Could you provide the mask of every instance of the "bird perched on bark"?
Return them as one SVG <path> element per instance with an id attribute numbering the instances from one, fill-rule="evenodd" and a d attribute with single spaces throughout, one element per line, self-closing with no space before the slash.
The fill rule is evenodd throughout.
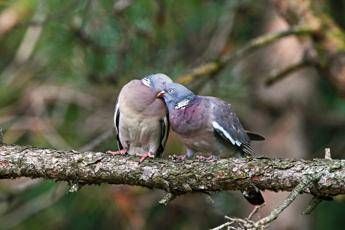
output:
<path id="1" fill-rule="evenodd" d="M 115 108 L 114 119 L 114 124 L 119 151 L 108 151 L 108 153 L 115 154 L 124 154 L 137 155 L 141 156 L 140 163 L 148 157 L 159 157 L 163 153 L 169 132 L 169 122 L 166 107 L 163 100 L 156 97 L 158 92 L 165 88 L 165 84 L 172 81 L 167 75 L 159 73 L 157 74 L 150 75 L 140 80 L 133 80 L 126 84 L 120 91 Z"/>
<path id="2" fill-rule="evenodd" d="M 177 83 L 167 83 L 165 90 L 157 94 L 157 97 L 163 97 L 167 106 L 169 113 L 169 119 L 172 130 L 176 133 L 187 148 L 186 156 L 191 157 L 195 152 L 206 153 L 210 153 L 227 156 L 233 152 L 238 152 L 243 156 L 249 156 L 255 154 L 250 144 L 250 140 L 265 140 L 260 135 L 245 131 L 239 119 L 232 109 L 231 105 L 221 99 L 214 97 L 196 95 L 191 91 L 182 85 Z M 259 205 L 265 202 L 258 188 L 251 184 L 243 193 L 245 197 L 251 204 Z"/>

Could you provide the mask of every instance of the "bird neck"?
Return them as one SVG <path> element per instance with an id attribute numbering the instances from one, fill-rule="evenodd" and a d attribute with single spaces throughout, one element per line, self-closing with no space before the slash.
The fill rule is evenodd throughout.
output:
<path id="1" fill-rule="evenodd" d="M 174 104 L 174 109 L 178 110 L 181 109 L 182 109 L 191 105 L 195 101 L 196 97 L 197 96 L 192 95 L 192 96 L 185 97 L 185 98 L 175 103 Z"/>

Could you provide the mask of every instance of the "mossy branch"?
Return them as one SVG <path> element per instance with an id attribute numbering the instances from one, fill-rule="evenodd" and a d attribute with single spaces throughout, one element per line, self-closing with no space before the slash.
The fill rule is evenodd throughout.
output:
<path id="1" fill-rule="evenodd" d="M 296 26 L 283 31 L 266 34 L 260 36 L 251 40 L 245 45 L 239 49 L 217 58 L 216 60 L 206 63 L 200 65 L 192 69 L 189 73 L 182 75 L 178 77 L 177 81 L 183 84 L 189 84 L 203 76 L 213 76 L 223 69 L 223 68 L 229 64 L 233 64 L 240 60 L 247 55 L 248 55 L 259 49 L 275 42 L 282 38 L 293 35 L 298 36 L 304 36 L 312 34 L 315 30 L 311 28 L 306 26 Z"/>
<path id="2" fill-rule="evenodd" d="M 273 85 L 283 79 L 289 76 L 296 71 L 297 71 L 306 67 L 312 67 L 316 65 L 316 64 L 310 61 L 306 60 L 302 60 L 302 61 L 291 65 L 284 69 L 279 72 L 277 71 L 273 72 L 265 81 L 265 85 L 268 87 Z"/>
<path id="3" fill-rule="evenodd" d="M 345 160 L 331 160 L 325 159 L 303 160 L 256 158 L 232 158 L 209 162 L 194 160 L 178 162 L 172 160 L 156 159 L 148 160 L 138 165 L 138 158 L 130 156 L 114 156 L 100 152 L 79 152 L 72 150 L 58 150 L 9 145 L 1 145 L 0 150 L 0 179 L 9 178 L 26 177 L 52 179 L 58 181 L 66 181 L 77 185 L 106 183 L 113 184 L 122 184 L 143 186 L 148 188 L 165 190 L 173 195 L 196 192 L 209 192 L 225 190 L 243 190 L 249 183 L 253 183 L 262 190 L 285 191 L 291 191 L 301 182 L 302 178 L 322 172 L 321 178 L 302 193 L 310 193 L 319 197 L 327 197 L 345 193 Z"/>

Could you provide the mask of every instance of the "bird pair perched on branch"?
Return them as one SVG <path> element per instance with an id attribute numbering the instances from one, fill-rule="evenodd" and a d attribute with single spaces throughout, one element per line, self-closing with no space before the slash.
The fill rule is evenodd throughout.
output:
<path id="1" fill-rule="evenodd" d="M 228 157 L 234 151 L 239 153 L 243 156 L 249 156 L 255 154 L 250 145 L 250 140 L 265 140 L 262 136 L 244 130 L 237 116 L 232 110 L 231 105 L 219 98 L 213 97 L 195 95 L 192 91 L 180 84 L 173 82 L 167 75 L 158 73 L 146 77 L 140 80 L 133 80 L 126 84 L 121 90 L 117 100 L 114 117 L 114 124 L 116 132 L 119 151 L 107 151 L 113 154 L 124 154 L 137 155 L 141 156 L 140 163 L 149 157 L 161 157 L 168 137 L 170 127 L 180 138 L 187 150 L 185 157 L 190 158 L 196 153 L 210 153 Z M 258 205 L 265 202 L 258 188 L 250 184 L 243 194 L 251 204 Z"/>

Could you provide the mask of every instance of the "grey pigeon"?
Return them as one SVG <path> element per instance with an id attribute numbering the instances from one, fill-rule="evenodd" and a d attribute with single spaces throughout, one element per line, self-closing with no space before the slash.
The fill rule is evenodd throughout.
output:
<path id="1" fill-rule="evenodd" d="M 141 156 L 140 163 L 148 157 L 160 157 L 163 152 L 169 133 L 169 122 L 166 107 L 162 99 L 156 97 L 157 93 L 165 88 L 165 84 L 172 81 L 169 77 L 163 74 L 154 74 L 146 77 L 141 80 L 133 80 L 126 84 L 121 90 L 117 99 L 114 116 L 114 125 L 116 133 L 119 151 L 108 151 L 108 153 L 115 154 L 124 154 L 137 155 Z"/>
<path id="2" fill-rule="evenodd" d="M 163 97 L 169 111 L 169 119 L 172 130 L 176 133 L 187 148 L 187 157 L 191 157 L 195 152 L 210 153 L 227 156 L 232 152 L 239 152 L 243 156 L 253 155 L 254 152 L 250 145 L 251 138 L 257 140 L 264 140 L 263 137 L 257 134 L 246 132 L 241 124 L 239 119 L 232 109 L 230 104 L 216 97 L 202 96 L 195 95 L 194 93 L 182 85 L 177 83 L 167 83 L 165 90 L 157 95 Z M 243 193 L 245 197 L 251 204 L 259 205 L 265 202 L 258 188 L 251 184 Z"/>

